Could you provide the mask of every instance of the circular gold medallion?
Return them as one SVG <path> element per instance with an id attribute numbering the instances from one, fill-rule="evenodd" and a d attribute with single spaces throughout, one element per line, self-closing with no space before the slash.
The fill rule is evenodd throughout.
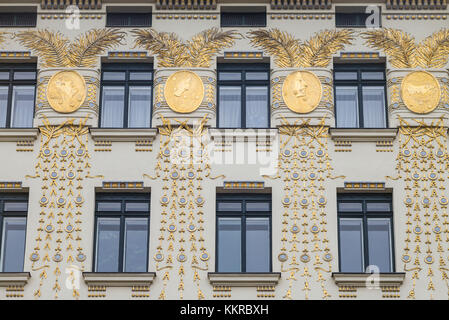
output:
<path id="1" fill-rule="evenodd" d="M 76 71 L 60 71 L 53 75 L 49 81 L 47 89 L 47 99 L 51 107 L 56 111 L 62 113 L 70 113 L 79 109 L 86 97 L 86 86 L 84 78 Z"/>
<path id="2" fill-rule="evenodd" d="M 295 71 L 288 75 L 283 84 L 282 93 L 284 101 L 289 109 L 298 113 L 308 113 L 313 111 L 320 103 L 322 95 L 322 88 L 321 83 L 317 76 L 311 72 L 307 71 Z"/>
<path id="3" fill-rule="evenodd" d="M 421 114 L 431 113 L 438 105 L 440 100 L 441 94 L 440 86 L 437 79 L 430 73 L 423 71 L 416 71 L 408 74 L 404 79 L 401 86 L 401 94 L 403 102 L 410 111 Z"/>
<path id="4" fill-rule="evenodd" d="M 200 105 L 204 97 L 204 88 L 202 80 L 196 73 L 189 71 L 178 71 L 170 76 L 167 80 L 164 91 L 165 98 L 168 105 L 173 111 L 180 113 L 190 113 L 196 110 Z"/>

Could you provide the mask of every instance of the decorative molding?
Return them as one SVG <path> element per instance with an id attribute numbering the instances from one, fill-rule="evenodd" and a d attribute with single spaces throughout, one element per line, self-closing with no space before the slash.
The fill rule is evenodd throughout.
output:
<path id="1" fill-rule="evenodd" d="M 340 58 L 342 59 L 349 60 L 357 60 L 364 59 L 362 60 L 371 59 L 379 59 L 380 57 L 379 53 L 377 52 L 343 52 L 340 54 Z"/>
<path id="2" fill-rule="evenodd" d="M 39 129 L 35 128 L 22 129 L 10 128 L 0 128 L 0 142 L 10 142 L 31 141 L 29 140 L 35 141 L 37 138 L 39 133 Z"/>
<path id="3" fill-rule="evenodd" d="M 0 180 L 0 189 L 13 190 L 18 190 L 22 189 L 22 182 L 1 182 Z M 0 274 L 1 276 L 1 272 Z"/>
<path id="4" fill-rule="evenodd" d="M 385 287 L 400 286 L 404 283 L 406 273 L 381 273 L 377 274 L 365 273 L 345 273 L 335 272 L 331 274 L 337 286 L 342 287 L 366 287 L 370 281 L 369 279 L 375 277 L 375 281 L 379 284 L 380 287 Z"/>
<path id="5" fill-rule="evenodd" d="M 0 51 L 0 58 L 4 59 L 5 58 L 31 58 L 31 54 L 30 51 Z"/>
<path id="6" fill-rule="evenodd" d="M 83 276 L 84 280 L 88 286 L 118 287 L 126 287 L 147 286 L 151 285 L 156 277 L 156 273 L 152 272 L 140 273 L 129 273 L 123 272 L 110 273 L 88 272 L 83 272 Z"/>
<path id="7" fill-rule="evenodd" d="M 263 59 L 263 52 L 239 52 L 234 51 L 230 52 L 224 52 L 224 59 Z"/>
<path id="8" fill-rule="evenodd" d="M 142 189 L 145 187 L 144 186 L 143 182 L 103 182 L 102 185 L 103 185 L 103 189 Z"/>
<path id="9" fill-rule="evenodd" d="M 217 0 L 179 0 L 175 1 L 171 0 L 156 0 L 156 9 L 181 10 L 188 10 L 192 9 L 197 10 L 215 10 L 217 7 Z"/>
<path id="10" fill-rule="evenodd" d="M 0 272 L 0 287 L 8 287 L 17 286 L 22 287 L 26 285 L 31 277 L 31 276 L 30 272 Z"/>
<path id="11" fill-rule="evenodd" d="M 281 273 L 229 273 L 213 272 L 209 272 L 208 276 L 210 283 L 214 286 L 239 287 L 252 287 L 275 286 L 278 284 L 281 277 Z"/>
<path id="12" fill-rule="evenodd" d="M 426 9 L 432 10 L 434 9 L 439 10 L 447 8 L 447 0 L 386 0 L 386 7 L 387 9 L 416 10 L 428 10 Z"/>
<path id="13" fill-rule="evenodd" d="M 315 9 L 328 10 L 332 9 L 332 0 L 317 0 L 313 1 L 307 0 L 271 0 L 271 9 L 276 10 L 293 10 L 297 9 L 306 10 L 311 9 L 309 10 Z"/>
<path id="14" fill-rule="evenodd" d="M 297 19 L 298 20 L 330 20 L 334 18 L 334 14 L 290 14 L 284 13 L 286 14 L 270 14 L 269 16 L 271 20 L 282 20 L 282 19 L 286 20 L 290 19 L 291 20 Z"/>
<path id="15" fill-rule="evenodd" d="M 338 128 L 330 128 L 329 132 L 332 140 L 338 141 L 359 142 L 368 142 L 389 141 L 394 141 L 396 138 L 399 129 L 393 128 L 381 129 L 359 128 L 352 129 Z"/>
<path id="16" fill-rule="evenodd" d="M 212 20 L 210 19 L 215 20 L 219 17 L 215 14 L 198 14 L 200 15 L 194 14 L 156 14 L 155 17 L 158 20 L 162 19 L 163 20 L 167 19 L 168 20 L 193 20 Z"/>
<path id="17" fill-rule="evenodd" d="M 71 2 L 66 0 L 41 0 L 41 9 L 51 10 L 52 9 L 56 10 L 61 9 L 65 9 Z M 80 10 L 97 9 L 101 9 L 102 7 L 102 0 L 72 0 L 72 6 L 73 5 L 77 5 Z"/>
<path id="18" fill-rule="evenodd" d="M 428 14 L 430 15 L 424 14 L 426 15 L 418 14 L 396 14 L 392 15 L 390 14 L 386 14 L 388 15 L 383 15 L 385 16 L 387 20 L 447 20 L 448 16 L 447 14 Z"/>
<path id="19" fill-rule="evenodd" d="M 148 56 L 147 52 L 141 51 L 115 51 L 111 52 L 108 52 L 108 58 L 116 58 L 125 59 L 144 58 L 148 58 Z"/>
<path id="20" fill-rule="evenodd" d="M 354 190 L 385 190 L 385 183 L 383 182 L 345 182 L 344 185 L 344 189 L 353 191 Z"/>
<path id="21" fill-rule="evenodd" d="M 135 129 L 117 129 L 95 128 L 90 128 L 91 138 L 96 142 L 104 141 L 113 142 L 137 142 L 145 140 L 153 141 L 156 137 L 157 133 L 157 128 Z"/>
<path id="22" fill-rule="evenodd" d="M 243 182 L 239 181 L 225 181 L 224 184 L 224 189 L 231 189 L 235 190 L 244 189 L 263 189 L 264 187 L 264 182 L 247 181 Z"/>

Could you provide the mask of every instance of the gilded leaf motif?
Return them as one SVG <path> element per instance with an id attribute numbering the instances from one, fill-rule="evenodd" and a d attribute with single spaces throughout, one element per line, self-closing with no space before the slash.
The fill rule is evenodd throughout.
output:
<path id="1" fill-rule="evenodd" d="M 444 68 L 448 61 L 449 55 L 449 29 L 443 29 L 426 38 L 419 46 L 417 52 L 417 62 L 420 67 L 427 68 Z"/>

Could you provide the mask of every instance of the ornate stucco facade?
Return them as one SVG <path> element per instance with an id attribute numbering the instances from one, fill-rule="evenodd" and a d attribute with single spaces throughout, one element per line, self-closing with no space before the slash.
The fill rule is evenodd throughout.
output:
<path id="1" fill-rule="evenodd" d="M 0 273 L 0 299 L 393 299 L 449 299 L 448 147 L 449 103 L 449 8 L 445 1 L 370 1 L 381 8 L 381 28 L 335 28 L 335 7 L 361 5 L 351 1 L 214 1 L 79 1 L 79 26 L 72 21 L 73 13 L 66 13 L 66 0 L 20 1 L 13 7 L 35 8 L 37 16 L 36 28 L 2 27 L 0 31 L 0 63 L 38 63 L 33 128 L 0 128 L 0 189 L 2 193 L 26 193 L 28 197 L 24 273 Z M 392 193 L 394 273 L 373 275 L 377 288 L 367 288 L 368 274 L 346 274 L 339 272 L 339 244 L 337 210 L 337 193 Z M 97 192 L 146 193 L 151 195 L 147 274 L 97 274 L 93 272 L 95 233 L 95 196 Z M 218 193 L 271 194 L 271 272 L 260 274 L 216 273 L 216 199 Z M 270 129 L 217 129 L 217 63 L 270 63 Z M 386 62 L 387 129 L 336 129 L 333 68 L 335 62 L 359 63 Z M 152 63 L 154 68 L 151 129 L 115 129 L 99 128 L 102 63 Z M 265 6 L 267 15 L 266 27 L 220 27 L 220 9 L 226 6 Z M 113 7 L 144 7 L 152 12 L 152 27 L 106 28 L 106 12 Z M 297 71 L 310 88 L 309 94 L 317 102 L 289 103 L 294 84 L 286 84 L 290 75 L 297 76 Z M 50 83 L 57 74 L 80 86 L 74 100 L 58 100 L 59 87 Z M 195 95 L 176 102 L 176 89 L 169 87 L 175 73 L 195 84 Z M 424 102 L 419 102 L 410 87 L 417 84 L 432 87 Z M 0 9 L 10 9 L 12 4 L 0 0 Z M 246 161 L 235 161 L 244 152 Z"/>

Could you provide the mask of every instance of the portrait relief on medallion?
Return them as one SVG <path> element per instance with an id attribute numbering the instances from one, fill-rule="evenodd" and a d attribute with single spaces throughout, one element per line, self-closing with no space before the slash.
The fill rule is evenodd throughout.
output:
<path id="1" fill-rule="evenodd" d="M 80 74 L 75 71 L 60 71 L 52 76 L 48 83 L 47 92 L 47 99 L 51 107 L 56 111 L 62 113 L 71 113 L 79 109 L 83 103 L 86 97 L 86 84 L 84 79 Z"/>
<path id="2" fill-rule="evenodd" d="M 439 104 L 441 96 L 441 89 L 438 80 L 430 73 L 423 71 L 416 71 L 408 74 L 404 79 L 401 86 L 401 94 L 403 102 L 409 110 L 415 113 L 424 114 L 432 112 Z"/>
<path id="3" fill-rule="evenodd" d="M 164 95 L 168 106 L 174 111 L 180 113 L 190 113 L 196 110 L 202 103 L 204 96 L 204 86 L 202 80 L 196 73 L 189 71 L 178 71 L 170 76 L 165 84 Z"/>
<path id="4" fill-rule="evenodd" d="M 282 93 L 283 98 L 288 108 L 297 113 L 308 113 L 313 111 L 320 103 L 322 95 L 322 86 L 318 77 L 310 71 L 295 71 L 287 76 L 283 84 Z"/>

